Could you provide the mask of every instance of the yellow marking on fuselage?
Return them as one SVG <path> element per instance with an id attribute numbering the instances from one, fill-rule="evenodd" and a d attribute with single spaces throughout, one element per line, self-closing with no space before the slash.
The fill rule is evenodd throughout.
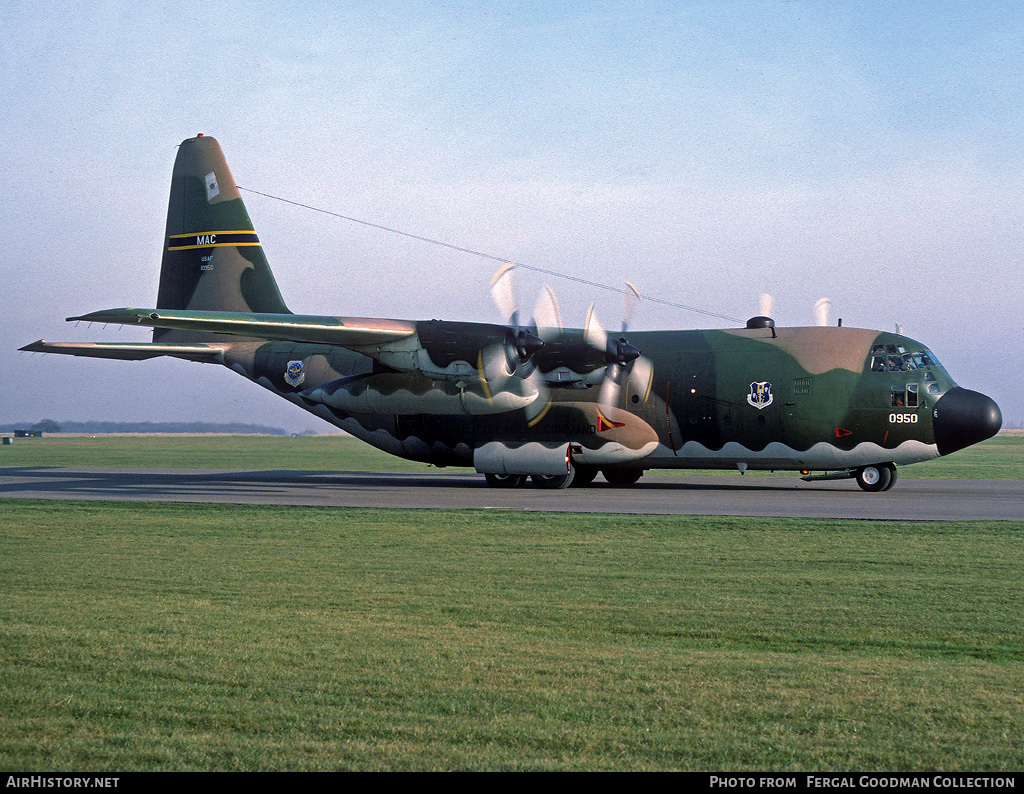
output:
<path id="1" fill-rule="evenodd" d="M 236 242 L 234 243 L 216 243 L 201 245 L 178 246 L 168 247 L 167 251 L 175 251 L 215 247 L 246 247 L 261 246 L 261 242 Z"/>
<path id="2" fill-rule="evenodd" d="M 169 240 L 181 240 L 194 238 L 198 241 L 203 238 L 204 242 L 187 245 L 168 245 L 167 251 L 189 250 L 213 247 L 248 247 L 261 246 L 260 241 L 250 241 L 216 242 L 217 235 L 250 235 L 255 236 L 255 230 L 250 229 L 246 230 L 223 230 L 170 235 Z"/>
<path id="3" fill-rule="evenodd" d="M 478 363 L 477 367 L 484 393 L 488 401 L 492 401 L 493 397 L 488 384 L 483 364 L 483 352 L 481 348 L 478 357 Z"/>
<path id="4" fill-rule="evenodd" d="M 552 406 L 552 401 L 550 397 L 549 397 L 545 406 L 538 416 L 533 419 L 528 421 L 528 427 L 532 427 L 539 423 L 545 416 Z"/>
<path id="5" fill-rule="evenodd" d="M 255 234 L 255 229 L 243 229 L 241 230 L 221 230 L 198 232 L 170 235 L 171 239 L 194 237 L 199 236 L 223 234 Z"/>

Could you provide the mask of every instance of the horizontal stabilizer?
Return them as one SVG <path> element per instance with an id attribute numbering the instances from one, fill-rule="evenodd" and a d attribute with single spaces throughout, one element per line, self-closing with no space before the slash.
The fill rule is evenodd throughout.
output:
<path id="1" fill-rule="evenodd" d="M 356 349 L 367 346 L 387 344 L 413 335 L 417 332 L 414 323 L 386 319 L 258 313 L 155 309 L 117 308 L 66 318 L 70 321 L 98 322 L 206 332 L 243 336 L 252 338 L 334 345 Z"/>
<path id="2" fill-rule="evenodd" d="M 19 349 L 26 352 L 52 353 L 85 357 L 127 360 L 145 360 L 162 356 L 168 356 L 186 360 L 209 363 L 224 363 L 223 354 L 227 345 L 190 344 L 118 343 L 48 343 L 43 339 Z"/>

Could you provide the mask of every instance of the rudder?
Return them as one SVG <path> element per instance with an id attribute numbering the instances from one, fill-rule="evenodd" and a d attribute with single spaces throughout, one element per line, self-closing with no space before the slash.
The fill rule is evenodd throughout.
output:
<path id="1" fill-rule="evenodd" d="M 215 138 L 201 135 L 181 142 L 173 170 L 158 297 L 157 308 L 236 312 L 291 313 L 285 305 L 258 238 L 218 142 Z M 218 334 L 156 329 L 152 340 L 163 342 L 230 340 Z"/>

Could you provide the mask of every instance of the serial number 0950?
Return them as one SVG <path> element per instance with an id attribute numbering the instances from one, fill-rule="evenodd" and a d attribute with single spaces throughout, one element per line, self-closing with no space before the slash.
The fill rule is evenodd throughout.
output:
<path id="1" fill-rule="evenodd" d="M 913 424 L 918 422 L 918 414 L 914 413 L 891 413 L 889 417 L 890 423 L 897 424 L 901 424 L 908 423 Z"/>

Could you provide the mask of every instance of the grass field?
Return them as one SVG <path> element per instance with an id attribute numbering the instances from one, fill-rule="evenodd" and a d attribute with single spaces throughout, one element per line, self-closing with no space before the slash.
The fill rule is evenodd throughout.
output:
<path id="1" fill-rule="evenodd" d="M 1019 770 L 1024 768 L 1024 582 L 1024 525 L 1016 522 L 836 522 L 808 520 L 556 515 L 494 511 L 379 511 L 203 505 L 10 501 L 0 511 L 0 766 L 4 771 L 245 769 L 858 770 Z"/>
<path id="2" fill-rule="evenodd" d="M 48 466 L 243 469 L 251 470 L 286 469 L 298 470 L 419 472 L 436 469 L 389 455 L 351 437 L 342 435 L 295 437 L 271 436 L 65 436 L 57 434 L 39 439 L 18 439 L 11 446 L 0 446 L 0 466 Z M 938 460 L 899 468 L 899 478 L 1024 479 L 1024 435 L 1005 434 Z M 697 474 L 715 474 L 713 470 L 663 470 L 656 473 Z M 463 472 L 472 470 L 455 468 L 440 471 Z M 723 472 L 721 476 L 740 476 L 738 472 Z M 755 471 L 745 476 L 758 476 Z"/>
<path id="3" fill-rule="evenodd" d="M 0 771 L 536 769 L 557 770 L 946 770 L 1017 771 L 1024 769 L 1024 583 L 1024 522 L 880 522 L 543 514 L 500 511 L 407 511 L 4 500 L 0 505 Z M 51 437 L 0 447 L 0 465 L 420 471 L 426 467 L 385 455 L 349 437 Z M 1024 437 L 1004 435 L 936 462 L 901 468 L 901 475 L 1024 479 Z"/>

